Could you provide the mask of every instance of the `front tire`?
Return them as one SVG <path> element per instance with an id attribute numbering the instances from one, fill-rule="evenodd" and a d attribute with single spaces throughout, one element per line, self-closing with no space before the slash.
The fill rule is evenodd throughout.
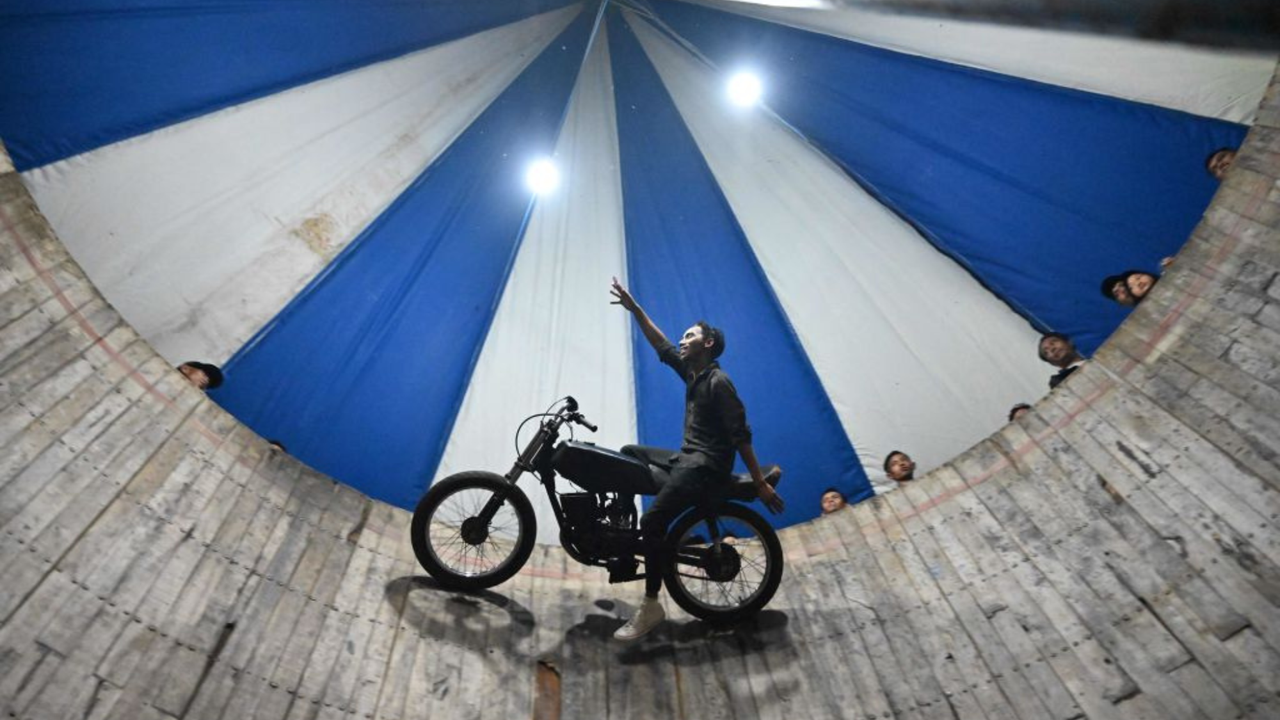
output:
<path id="1" fill-rule="evenodd" d="M 434 484 L 422 498 L 414 512 L 411 527 L 412 546 L 419 563 L 434 579 L 447 588 L 470 591 L 488 588 L 504 582 L 518 572 L 531 554 L 536 538 L 536 522 L 533 509 L 526 495 L 501 476 L 489 472 L 469 471 L 452 475 Z M 486 523 L 479 517 L 481 511 L 493 496 L 500 493 L 505 494 L 505 499 L 490 522 Z"/>
<path id="2" fill-rule="evenodd" d="M 784 560 L 781 545 L 774 530 L 761 515 L 742 505 L 730 502 L 711 512 L 696 510 L 683 515 L 666 537 L 666 549 L 670 560 L 664 574 L 665 584 L 673 600 L 689 614 L 718 626 L 733 624 L 749 618 L 763 609 L 776 592 L 783 574 Z M 720 534 L 728 538 L 717 549 L 706 522 L 711 517 L 715 518 Z"/>

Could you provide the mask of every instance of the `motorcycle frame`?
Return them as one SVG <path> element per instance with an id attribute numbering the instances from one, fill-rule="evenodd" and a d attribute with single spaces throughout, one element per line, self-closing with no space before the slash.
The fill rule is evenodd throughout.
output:
<path id="1" fill-rule="evenodd" d="M 520 453 L 510 469 L 503 477 L 512 489 L 516 488 L 518 481 L 526 472 L 535 474 L 544 488 L 558 525 L 562 531 L 561 545 L 576 561 L 589 566 L 607 567 L 607 558 L 597 559 L 584 557 L 576 550 L 567 546 L 564 542 L 565 517 L 554 482 L 558 476 L 552 466 L 551 456 L 563 425 L 574 418 L 576 406 L 575 402 L 566 409 L 556 412 L 550 419 L 540 424 L 538 431 Z M 479 516 L 488 524 L 509 496 L 509 492 L 495 493 L 486 504 Z M 718 551 L 722 540 L 716 514 L 712 513 L 706 518 L 705 523 L 710 537 L 714 539 L 714 550 Z M 703 567 L 705 558 L 688 556 L 682 551 L 681 556 L 687 564 Z M 619 578 L 616 582 L 636 580 L 646 578 L 645 573 L 636 573 Z M 640 553 L 632 553 L 632 559 Z"/>

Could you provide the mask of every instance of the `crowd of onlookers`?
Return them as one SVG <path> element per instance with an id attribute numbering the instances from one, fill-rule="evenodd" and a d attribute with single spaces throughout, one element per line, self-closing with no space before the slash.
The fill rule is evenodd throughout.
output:
<path id="1" fill-rule="evenodd" d="M 1086 358 L 1078 351 L 1068 336 L 1057 332 L 1047 332 L 1041 336 L 1038 345 L 1039 359 L 1059 369 L 1047 380 L 1051 391 L 1086 362 Z M 1127 307 L 1137 306 L 1151 291 L 1159 279 L 1157 274 L 1142 270 L 1132 269 L 1105 278 L 1101 285 L 1101 292 L 1107 299 Z M 892 482 L 887 484 L 889 490 L 914 479 L 915 464 L 906 453 L 896 450 L 888 454 L 884 461 L 885 477 Z M 1205 169 L 1215 179 L 1221 181 L 1236 158 L 1236 149 L 1220 147 L 1206 158 Z M 828 515 L 845 507 L 847 503 L 844 495 L 837 488 L 831 487 L 823 491 L 820 501 L 821 515 Z M 1028 403 L 1018 403 L 1009 410 L 1008 421 L 1013 422 L 1033 408 Z M 1174 258 L 1165 258 L 1160 262 L 1161 270 L 1167 269 Z M 877 494 L 881 494 L 887 487 L 873 482 Z"/>

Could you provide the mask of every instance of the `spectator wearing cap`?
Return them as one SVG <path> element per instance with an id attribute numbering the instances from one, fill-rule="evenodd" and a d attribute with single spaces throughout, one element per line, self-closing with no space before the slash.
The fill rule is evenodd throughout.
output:
<path id="1" fill-rule="evenodd" d="M 1039 342 L 1039 357 L 1043 361 L 1059 368 L 1059 372 L 1052 376 L 1049 380 L 1050 389 L 1055 388 L 1081 365 L 1085 362 L 1085 358 L 1078 352 L 1069 337 L 1064 334 L 1055 332 L 1049 332 L 1042 336 Z"/>
<path id="2" fill-rule="evenodd" d="M 219 367 L 213 364 L 194 361 L 189 361 L 181 364 L 177 368 L 192 385 L 201 390 L 217 389 L 223 382 L 223 375 Z"/>
<path id="3" fill-rule="evenodd" d="M 1137 305 L 1128 288 L 1126 281 L 1126 277 L 1127 273 L 1121 273 L 1106 277 L 1102 282 L 1101 287 L 1101 292 L 1104 297 L 1126 307 L 1130 307 Z"/>
<path id="4" fill-rule="evenodd" d="M 1103 280 L 1101 287 L 1102 294 L 1109 299 L 1128 307 L 1134 307 L 1144 299 L 1160 278 L 1155 274 L 1140 270 L 1128 270 L 1122 273 L 1110 276 Z M 1162 263 L 1162 267 L 1166 267 L 1172 262 L 1172 258 L 1166 258 Z"/>

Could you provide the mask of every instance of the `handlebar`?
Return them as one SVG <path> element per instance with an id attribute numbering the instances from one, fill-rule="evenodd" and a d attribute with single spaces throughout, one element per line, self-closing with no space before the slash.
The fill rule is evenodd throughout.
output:
<path id="1" fill-rule="evenodd" d="M 598 432 L 598 427 L 587 420 L 581 413 L 577 412 L 579 407 L 578 403 L 574 397 L 566 395 L 565 400 L 564 416 L 566 420 L 573 422 L 582 426 L 593 432 Z"/>
<path id="2" fill-rule="evenodd" d="M 598 431 L 598 427 L 590 422 L 580 413 L 573 413 L 568 417 L 571 420 L 593 432 Z"/>

